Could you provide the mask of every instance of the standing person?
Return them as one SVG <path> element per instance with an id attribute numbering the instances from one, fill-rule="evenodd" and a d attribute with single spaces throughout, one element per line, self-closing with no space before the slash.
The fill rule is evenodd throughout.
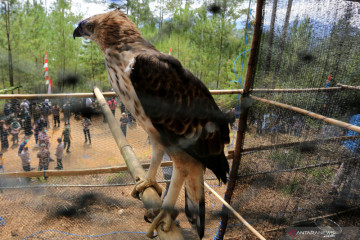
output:
<path id="1" fill-rule="evenodd" d="M 50 137 L 47 134 L 47 129 L 45 128 L 43 128 L 41 132 L 39 134 L 39 145 L 45 144 L 47 149 L 49 149 L 50 145 L 50 140 L 49 142 Z"/>
<path id="2" fill-rule="evenodd" d="M 29 103 L 25 98 L 20 105 L 20 108 L 26 108 L 24 109 L 29 110 L 29 106 L 30 108 Z"/>
<path id="3" fill-rule="evenodd" d="M 351 186 L 353 182 L 359 179 L 360 173 L 360 139 L 355 139 L 353 140 L 349 140 L 344 142 L 344 146 L 346 150 L 341 154 L 345 157 L 345 161 L 342 162 L 334 177 L 332 184 L 332 189 L 329 194 L 335 195 L 340 194 L 347 197 L 351 190 Z M 351 117 L 349 123 L 355 126 L 360 126 L 360 114 L 356 114 Z M 351 137 L 360 136 L 360 133 L 352 130 L 347 130 L 347 136 Z"/>
<path id="4" fill-rule="evenodd" d="M 64 132 L 63 130 L 62 134 L 64 145 L 64 149 L 66 148 L 66 152 L 68 153 L 72 152 L 69 150 L 70 148 L 72 138 L 71 135 L 70 128 L 69 124 L 66 124 L 65 127 Z M 65 147 L 67 146 L 67 148 Z"/>
<path id="5" fill-rule="evenodd" d="M 4 174 L 4 169 L 5 157 L 4 159 L 3 154 L 4 153 L 0 152 L 0 169 L 1 167 Z"/>
<path id="6" fill-rule="evenodd" d="M 54 123 L 54 127 L 56 127 L 56 123 L 58 123 L 58 127 L 60 127 L 60 106 L 59 108 L 58 104 L 54 104 L 54 106 L 52 108 L 53 117 Z"/>
<path id="7" fill-rule="evenodd" d="M 64 119 L 65 124 L 70 124 L 71 108 L 69 100 L 63 107 Z"/>
<path id="8" fill-rule="evenodd" d="M 21 126 L 18 120 L 15 118 L 12 122 L 10 126 L 12 136 L 13 136 L 12 140 L 14 146 L 15 144 L 15 140 L 17 145 L 18 143 L 18 137 L 21 127 Z"/>
<path id="9" fill-rule="evenodd" d="M 330 92 L 332 91 L 326 91 L 325 94 L 325 98 L 323 108 L 324 115 L 328 114 L 329 109 L 327 107 L 332 104 L 330 102 L 330 101 L 333 95 L 334 94 Z M 334 87 L 336 84 L 334 80 L 331 75 L 329 75 L 325 85 L 325 89 L 326 88 Z"/>
<path id="10" fill-rule="evenodd" d="M 121 102 L 119 102 L 120 108 L 121 113 L 125 113 L 126 111 L 125 105 Z"/>
<path id="11" fill-rule="evenodd" d="M 38 152 L 37 156 L 39 159 L 39 165 L 38 169 L 39 171 L 44 170 L 48 170 L 50 157 L 50 153 L 48 149 L 46 148 L 46 144 L 44 143 L 40 145 L 41 147 L 40 151 Z M 47 177 L 45 176 L 44 175 L 44 179 L 47 180 Z"/>
<path id="12" fill-rule="evenodd" d="M 30 163 L 31 159 L 30 158 L 30 152 L 28 151 L 28 147 L 26 144 L 21 152 L 20 156 L 22 161 L 22 166 L 24 171 L 27 172 L 31 170 Z"/>
<path id="13" fill-rule="evenodd" d="M 25 145 L 20 155 L 20 156 L 22 163 L 23 170 L 26 172 L 28 172 L 32 170 L 31 168 L 30 161 L 31 163 L 30 152 L 28 151 L 28 147 L 29 146 Z M 25 178 L 28 183 L 32 182 L 31 178 L 30 177 L 26 177 L 28 178 Z"/>
<path id="14" fill-rule="evenodd" d="M 43 115 L 40 115 L 40 118 L 37 122 L 38 126 L 39 124 L 40 130 L 40 131 L 44 128 L 46 128 L 48 124 L 46 120 Z"/>
<path id="15" fill-rule="evenodd" d="M 24 140 L 20 145 L 18 151 L 18 152 L 19 157 L 22 151 L 23 151 L 24 147 L 28 142 L 29 140 L 29 136 L 25 136 L 24 139 Z"/>
<path id="16" fill-rule="evenodd" d="M 28 136 L 32 135 L 33 134 L 32 130 L 31 117 L 29 113 L 29 111 L 25 111 L 24 125 L 25 135 Z"/>
<path id="17" fill-rule="evenodd" d="M 1 151 L 6 151 L 8 148 L 9 147 L 8 138 L 9 133 L 8 132 L 8 127 L 6 125 L 4 120 L 1 120 L 0 123 L 0 127 L 1 143 Z"/>
<path id="18" fill-rule="evenodd" d="M 114 116 L 115 116 L 116 104 L 117 104 L 114 97 L 112 97 L 112 99 L 108 101 L 108 104 Z"/>
<path id="19" fill-rule="evenodd" d="M 48 128 L 50 127 L 49 120 L 50 109 L 47 103 L 43 102 L 45 103 L 42 103 L 41 112 L 42 116 L 45 118 L 46 122 L 46 127 Z"/>
<path id="20" fill-rule="evenodd" d="M 120 118 L 120 122 L 121 126 L 120 126 L 123 133 L 126 138 L 127 125 L 129 120 L 128 119 L 126 116 L 126 113 L 122 113 L 122 117 Z"/>
<path id="21" fill-rule="evenodd" d="M 7 118 L 11 113 L 11 105 L 8 101 L 6 104 L 5 102 L 4 109 L 4 113 Z"/>
<path id="22" fill-rule="evenodd" d="M 33 118 L 35 123 L 38 122 L 39 118 L 40 120 L 41 115 L 41 111 L 38 105 L 36 104 L 34 105 L 33 114 Z"/>
<path id="23" fill-rule="evenodd" d="M 85 138 L 85 143 L 87 143 L 87 135 L 89 139 L 89 144 L 91 144 L 91 139 L 89 126 L 92 124 L 91 120 L 87 117 L 83 117 L 82 124 L 83 126 L 83 130 Z"/>
<path id="24" fill-rule="evenodd" d="M 38 139 L 39 133 L 40 133 L 42 128 L 41 125 L 42 124 L 36 123 L 35 124 L 33 128 L 34 128 L 34 134 L 36 146 L 39 147 L 38 143 Z"/>
<path id="25" fill-rule="evenodd" d="M 57 149 L 56 147 L 55 155 L 57 159 L 57 167 L 55 167 L 55 169 L 60 170 L 64 169 L 63 168 L 62 162 L 64 147 L 64 143 L 62 142 L 62 138 L 58 138 L 57 140 L 58 144 Z"/>

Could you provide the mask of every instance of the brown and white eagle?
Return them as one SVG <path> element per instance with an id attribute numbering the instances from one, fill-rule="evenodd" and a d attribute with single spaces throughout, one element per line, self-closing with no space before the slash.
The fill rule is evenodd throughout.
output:
<path id="1" fill-rule="evenodd" d="M 148 233 L 151 235 L 156 227 L 161 224 L 166 232 L 170 229 L 173 210 L 183 184 L 185 183 L 185 213 L 191 224 L 196 227 L 198 234 L 202 239 L 204 233 L 205 211 L 203 175 L 206 167 L 212 170 L 218 179 L 226 183 L 229 166 L 224 153 L 224 144 L 229 143 L 229 130 L 227 121 L 225 116 L 218 107 L 205 85 L 182 65 L 176 58 L 163 54 L 143 38 L 133 22 L 121 10 L 114 10 L 104 14 L 95 15 L 80 22 L 78 26 L 73 33 L 73 37 L 82 37 L 93 40 L 101 49 L 103 53 L 110 83 L 122 102 L 149 135 L 152 145 L 152 153 L 151 164 L 145 178 L 138 181 L 133 192 L 142 192 L 145 188 L 153 186 L 161 196 L 161 188 L 156 181 L 156 174 L 165 152 L 169 155 L 173 162 L 173 172 L 169 189 L 158 215 L 153 221 Z"/>

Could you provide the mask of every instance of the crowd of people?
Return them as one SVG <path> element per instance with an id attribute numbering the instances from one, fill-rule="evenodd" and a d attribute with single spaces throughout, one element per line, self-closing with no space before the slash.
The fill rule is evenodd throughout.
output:
<path id="1" fill-rule="evenodd" d="M 0 168 L 4 173 L 6 161 L 4 157 L 4 153 L 9 147 L 9 135 L 11 138 L 12 148 L 19 146 L 17 153 L 21 160 L 23 170 L 28 171 L 35 170 L 31 166 L 31 162 L 28 142 L 34 135 L 35 145 L 35 149 L 37 149 L 37 157 L 39 161 L 37 170 L 48 170 L 50 162 L 55 161 L 51 156 L 49 149 L 52 137 L 48 135 L 48 129 L 52 128 L 58 128 L 62 125 L 60 119 L 61 111 L 63 114 L 63 123 L 64 129 L 60 138 L 57 139 L 57 145 L 55 155 L 57 163 L 55 169 L 59 170 L 63 169 L 63 165 L 62 160 L 64 152 L 69 153 L 71 152 L 70 148 L 72 139 L 70 125 L 70 118 L 72 113 L 77 120 L 83 119 L 81 122 L 85 139 L 84 143 L 92 144 L 90 128 L 92 124 L 91 117 L 97 108 L 96 102 L 89 98 L 85 99 L 76 99 L 69 101 L 62 102 L 58 100 L 51 103 L 47 98 L 43 101 L 30 101 L 25 99 L 21 101 L 14 99 L 7 101 L 4 106 L 3 112 L 4 114 L 0 121 L 0 137 L 1 141 L 0 164 Z M 120 127 L 126 137 L 126 125 L 136 125 L 135 120 L 120 102 L 115 100 L 115 98 L 111 98 L 108 102 L 110 108 L 115 117 L 115 108 L 119 105 L 121 111 L 120 122 Z M 25 136 L 19 140 L 19 135 L 22 130 Z M 53 115 L 51 123 L 49 116 Z"/>

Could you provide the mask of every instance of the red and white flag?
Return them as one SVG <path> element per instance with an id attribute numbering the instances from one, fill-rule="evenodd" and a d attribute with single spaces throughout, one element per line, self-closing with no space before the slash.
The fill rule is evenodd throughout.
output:
<path id="1" fill-rule="evenodd" d="M 45 75 L 44 75 L 46 79 L 46 84 L 49 84 L 48 68 L 48 66 L 47 51 L 45 55 L 44 65 L 45 71 Z"/>
<path id="2" fill-rule="evenodd" d="M 170 47 L 169 51 L 169 55 L 171 55 L 171 53 L 172 49 Z"/>
<path id="3" fill-rule="evenodd" d="M 53 90 L 52 87 L 52 79 L 51 77 L 49 82 L 48 89 L 48 94 L 51 94 Z"/>

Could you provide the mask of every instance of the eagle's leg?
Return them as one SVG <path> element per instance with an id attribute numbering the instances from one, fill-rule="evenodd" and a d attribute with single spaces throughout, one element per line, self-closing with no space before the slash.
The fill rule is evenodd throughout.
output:
<path id="1" fill-rule="evenodd" d="M 157 171 L 160 165 L 165 152 L 163 146 L 155 141 L 151 140 L 152 148 L 152 152 L 151 163 L 148 171 L 145 177 L 138 180 L 131 194 L 134 198 L 139 198 L 139 194 L 149 187 L 154 187 L 154 188 L 161 197 L 162 191 L 162 189 L 158 183 L 157 184 L 156 177 Z"/>
<path id="2" fill-rule="evenodd" d="M 174 166 L 170 184 L 168 192 L 163 202 L 160 212 L 153 221 L 150 227 L 147 232 L 147 236 L 152 237 L 155 229 L 161 224 L 162 226 L 162 230 L 166 232 L 169 231 L 173 221 L 176 217 L 178 212 L 175 209 L 175 205 L 181 189 L 184 183 L 185 179 L 187 175 L 184 171 L 179 170 L 176 166 L 174 161 Z"/>

